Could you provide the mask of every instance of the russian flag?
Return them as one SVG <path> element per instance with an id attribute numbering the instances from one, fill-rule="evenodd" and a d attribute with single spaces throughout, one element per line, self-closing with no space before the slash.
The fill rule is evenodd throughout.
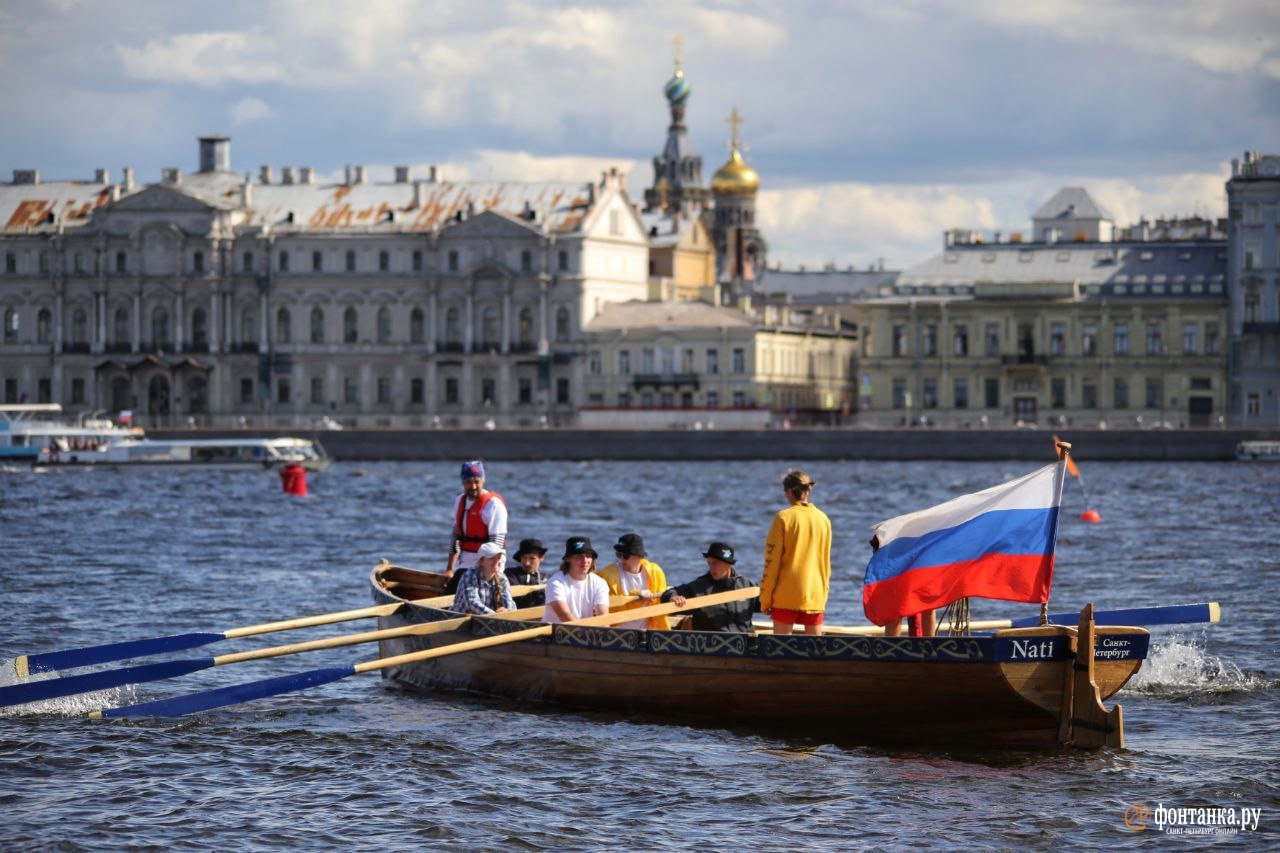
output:
<path id="1" fill-rule="evenodd" d="M 867 568 L 863 593 L 864 611 L 872 624 L 887 625 L 901 618 L 945 606 L 966 596 L 1032 603 L 1047 603 L 1051 585 L 1060 501 L 1066 468 L 1061 460 L 1018 479 L 926 509 L 884 521 L 874 527 L 873 554 Z"/>

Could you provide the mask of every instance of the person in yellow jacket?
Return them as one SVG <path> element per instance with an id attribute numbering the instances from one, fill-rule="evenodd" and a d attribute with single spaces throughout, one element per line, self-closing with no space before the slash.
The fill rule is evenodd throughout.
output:
<path id="1" fill-rule="evenodd" d="M 795 624 L 802 625 L 806 634 L 820 635 L 829 588 L 832 529 L 828 517 L 809 500 L 815 482 L 802 470 L 791 470 L 784 478 L 783 487 L 790 506 L 775 515 L 766 541 L 764 573 L 761 583 L 760 610 L 771 614 L 774 634 L 791 634 Z"/>
<path id="2" fill-rule="evenodd" d="M 654 603 L 667 587 L 664 571 L 658 564 L 648 560 L 642 537 L 634 533 L 628 533 L 620 537 L 614 547 L 617 561 L 597 571 L 599 575 L 609 585 L 610 595 L 640 595 L 639 600 L 615 609 L 619 611 L 647 606 Z M 615 627 L 665 630 L 669 628 L 667 617 L 652 617 L 623 623 Z"/>

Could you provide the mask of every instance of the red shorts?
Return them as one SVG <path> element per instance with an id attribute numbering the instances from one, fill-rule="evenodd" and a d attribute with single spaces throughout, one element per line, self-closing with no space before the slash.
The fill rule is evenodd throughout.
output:
<path id="1" fill-rule="evenodd" d="M 770 609 L 769 614 L 774 622 L 786 624 L 799 624 L 805 626 L 818 626 L 823 624 L 823 612 L 808 612 L 778 608 Z"/>

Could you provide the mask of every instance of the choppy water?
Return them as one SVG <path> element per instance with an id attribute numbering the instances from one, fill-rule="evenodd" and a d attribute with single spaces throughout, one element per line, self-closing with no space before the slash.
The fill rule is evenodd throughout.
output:
<path id="1" fill-rule="evenodd" d="M 1065 611 L 1091 599 L 1100 608 L 1220 600 L 1223 624 L 1155 629 L 1155 658 L 1117 698 L 1124 705 L 1128 750 L 1090 753 L 1004 753 L 886 750 L 773 733 L 698 728 L 544 709 L 455 695 L 414 696 L 367 676 L 182 720 L 88 721 L 82 711 L 375 656 L 367 647 L 206 670 L 183 679 L 52 703 L 42 712 L 0 715 L 0 847 L 77 849 L 318 847 L 830 849 L 881 847 L 1137 846 L 1154 836 L 1123 825 L 1129 804 L 1262 808 L 1261 832 L 1235 840 L 1275 844 L 1280 828 L 1280 709 L 1278 702 L 1280 466 L 1238 464 L 1095 464 L 1084 468 L 1101 526 L 1073 521 L 1084 506 L 1075 482 L 1068 482 L 1053 607 Z M 115 472 L 0 472 L 0 657 L 167 633 L 212 630 L 368 604 L 367 573 L 382 555 L 404 565 L 441 566 L 456 482 L 454 465 L 345 463 L 311 479 L 310 499 L 289 499 L 270 474 Z M 493 463 L 489 479 L 512 506 L 512 537 L 539 536 L 550 544 L 586 532 L 603 552 L 623 532 L 638 530 L 674 582 L 700 574 L 705 543 L 724 538 L 736 545 L 749 575 L 779 501 L 782 463 L 582 463 L 572 465 Z M 830 622 L 861 622 L 860 585 L 872 523 L 1028 472 L 1035 465 L 1010 463 L 843 463 L 808 467 L 837 532 Z M 336 626 L 206 647 L 191 657 L 341 632 Z M 984 604 L 974 618 L 1031 614 L 1035 608 Z"/>

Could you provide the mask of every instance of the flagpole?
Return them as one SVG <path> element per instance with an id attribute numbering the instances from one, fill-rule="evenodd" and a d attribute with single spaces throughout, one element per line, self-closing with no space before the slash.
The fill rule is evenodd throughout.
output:
<path id="1" fill-rule="evenodd" d="M 1058 440 L 1055 435 L 1055 448 L 1057 452 L 1060 463 L 1067 464 L 1071 448 L 1071 443 Z M 1050 590 L 1041 606 L 1040 617 L 1040 625 L 1048 625 L 1048 620 L 1049 598 L 1051 594 Z M 1060 510 L 1058 518 L 1060 524 Z"/>

